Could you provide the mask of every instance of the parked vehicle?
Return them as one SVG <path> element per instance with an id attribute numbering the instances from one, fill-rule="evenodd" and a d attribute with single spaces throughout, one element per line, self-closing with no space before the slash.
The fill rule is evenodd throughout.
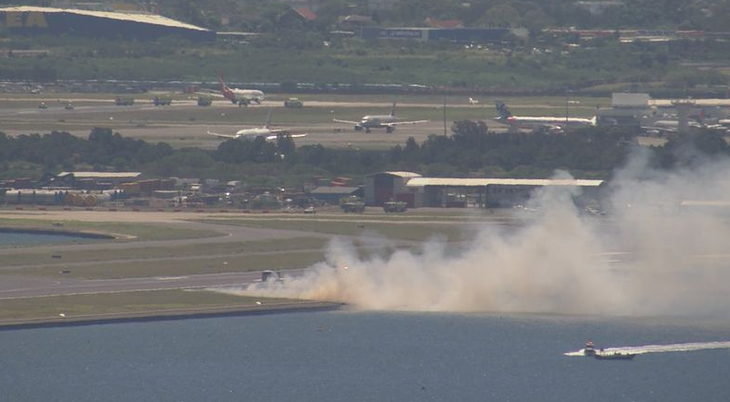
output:
<path id="1" fill-rule="evenodd" d="M 118 106 L 130 106 L 134 104 L 134 98 L 129 96 L 117 96 L 115 99 L 115 104 Z"/>
<path id="2" fill-rule="evenodd" d="M 197 99 L 197 105 L 199 106 L 208 107 L 206 106 L 211 106 L 212 102 L 212 97 L 208 96 L 199 96 Z"/>
<path id="3" fill-rule="evenodd" d="M 364 212 L 365 206 L 364 202 L 360 197 L 354 196 L 344 197 L 340 200 L 340 206 L 343 212 L 350 213 L 360 213 Z"/>
<path id="4" fill-rule="evenodd" d="M 383 210 L 387 213 L 398 213 L 405 212 L 407 209 L 407 205 L 405 202 L 395 201 L 391 201 L 389 202 L 385 202 L 383 206 Z"/>
<path id="5" fill-rule="evenodd" d="M 154 105 L 157 106 L 166 106 L 171 105 L 173 99 L 169 96 L 154 96 L 153 100 L 152 100 Z"/>
<path id="6" fill-rule="evenodd" d="M 303 102 L 297 98 L 290 98 L 284 102 L 284 106 L 288 108 L 302 108 L 303 106 Z"/>

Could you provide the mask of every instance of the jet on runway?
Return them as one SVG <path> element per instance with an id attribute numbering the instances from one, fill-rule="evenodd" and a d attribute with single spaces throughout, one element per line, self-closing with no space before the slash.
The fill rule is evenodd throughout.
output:
<path id="1" fill-rule="evenodd" d="M 372 128 L 385 128 L 387 133 L 392 133 L 398 125 L 407 125 L 424 123 L 430 120 L 400 121 L 395 115 L 396 104 L 394 101 L 391 111 L 389 115 L 364 115 L 360 121 L 352 121 L 336 119 L 332 120 L 336 122 L 341 123 L 353 124 L 356 131 L 360 131 L 365 130 L 366 133 L 370 133 Z"/>
<path id="2" fill-rule="evenodd" d="M 210 135 L 222 138 L 235 139 L 240 139 L 244 138 L 253 139 L 260 136 L 264 137 L 266 140 L 271 141 L 275 140 L 281 135 L 287 135 L 293 138 L 301 138 L 307 136 L 307 133 L 295 134 L 291 134 L 286 130 L 272 128 L 270 124 L 271 112 L 269 111 L 266 122 L 263 127 L 246 128 L 239 130 L 234 134 L 221 134 L 209 131 L 206 132 Z"/>
<path id="3" fill-rule="evenodd" d="M 589 119 L 585 118 L 565 117 L 543 116 L 514 116 L 506 105 L 501 101 L 496 101 L 495 105 L 499 116 L 494 118 L 495 121 L 509 126 L 511 130 L 524 129 L 531 129 L 535 131 L 544 131 L 557 133 L 561 133 L 568 127 L 584 127 L 596 125 L 596 117 Z"/>
<path id="4" fill-rule="evenodd" d="M 253 102 L 260 104 L 266 98 L 263 92 L 259 90 L 244 89 L 232 88 L 228 87 L 224 81 L 222 76 L 219 76 L 219 80 L 221 87 L 221 93 L 223 97 L 240 106 L 246 106 Z"/>

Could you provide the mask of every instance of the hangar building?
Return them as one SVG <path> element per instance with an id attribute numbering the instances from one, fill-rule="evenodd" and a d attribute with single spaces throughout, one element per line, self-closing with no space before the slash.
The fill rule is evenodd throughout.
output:
<path id="1" fill-rule="evenodd" d="M 360 37 L 364 39 L 374 40 L 375 39 L 406 39 L 424 41 L 445 41 L 461 43 L 484 43 L 497 42 L 509 39 L 511 35 L 525 38 L 528 34 L 527 30 L 518 28 L 513 29 L 507 28 L 421 28 L 399 27 L 388 28 L 380 27 L 363 27 L 360 31 Z"/>
<path id="2" fill-rule="evenodd" d="M 338 186 L 320 186 L 310 191 L 310 197 L 329 204 L 332 205 L 338 205 L 341 198 L 352 196 L 362 196 L 362 187 Z"/>
<path id="3" fill-rule="evenodd" d="M 564 186 L 579 187 L 583 190 L 581 197 L 585 199 L 597 199 L 604 180 L 526 179 L 482 178 L 426 178 L 414 173 L 406 172 L 382 172 L 365 177 L 365 203 L 369 206 L 382 206 L 384 202 L 392 200 L 406 202 L 409 208 L 428 207 L 510 207 L 524 204 L 536 189 L 548 186 Z"/>
<path id="4" fill-rule="evenodd" d="M 0 8 L 0 29 L 6 29 L 12 33 L 28 35 L 42 34 L 53 35 L 68 34 L 95 38 L 151 40 L 166 36 L 176 36 L 195 41 L 213 41 L 217 34 L 213 31 L 158 15 L 138 13 L 95 11 L 89 10 L 26 6 Z"/>
<path id="5" fill-rule="evenodd" d="M 407 188 L 406 183 L 410 179 L 422 176 L 418 174 L 409 172 L 396 172 L 383 172 L 369 175 L 365 177 L 364 194 L 364 201 L 367 206 L 383 206 L 384 203 L 392 200 L 406 202 L 410 208 L 414 208 L 416 205 L 421 204 L 421 200 L 415 201 L 415 191 Z"/>

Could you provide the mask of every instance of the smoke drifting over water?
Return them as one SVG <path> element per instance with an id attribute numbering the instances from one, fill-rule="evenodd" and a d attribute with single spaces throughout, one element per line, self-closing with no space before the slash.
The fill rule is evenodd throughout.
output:
<path id="1" fill-rule="evenodd" d="M 636 155 L 625 168 L 617 172 L 607 190 L 609 216 L 600 218 L 583 213 L 570 201 L 578 189 L 548 188 L 536 192 L 530 204 L 539 210 L 529 222 L 518 228 L 498 228 L 486 224 L 462 250 L 454 253 L 453 246 L 438 240 L 426 242 L 417 252 L 405 251 L 362 259 L 351 242 L 341 239 L 334 239 L 329 246 L 326 261 L 310 267 L 304 275 L 280 283 L 252 285 L 241 294 L 344 302 L 363 309 L 429 311 L 469 311 L 628 315 L 665 314 L 717 314 L 730 312 L 730 296 L 726 289 L 730 275 L 730 207 L 713 208 L 722 212 L 693 211 L 679 207 L 683 200 L 730 200 L 730 164 L 726 160 L 709 162 L 678 172 L 655 171 L 649 168 L 643 155 Z"/>

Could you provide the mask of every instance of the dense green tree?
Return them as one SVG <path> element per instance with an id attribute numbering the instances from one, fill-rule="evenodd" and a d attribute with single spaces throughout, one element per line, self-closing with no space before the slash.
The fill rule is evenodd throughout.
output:
<path id="1" fill-rule="evenodd" d="M 245 177 L 248 183 L 277 183 L 282 186 L 299 183 L 313 175 L 344 175 L 358 177 L 381 170 L 407 170 L 435 176 L 449 176 L 494 175 L 508 177 L 548 177 L 557 169 L 569 170 L 578 176 L 607 177 L 612 170 L 623 165 L 632 146 L 632 134 L 625 129 L 614 127 L 591 127 L 563 134 L 501 133 L 489 132 L 484 122 L 464 121 L 454 122 L 451 135 L 432 135 L 420 145 L 412 138 L 388 151 L 349 149 L 333 149 L 318 145 L 296 147 L 290 137 L 282 136 L 276 141 L 267 141 L 263 138 L 225 141 L 214 151 L 193 148 L 175 149 L 164 143 L 152 144 L 124 137 L 105 128 L 95 128 L 86 140 L 63 132 L 53 132 L 45 135 L 33 134 L 10 137 L 0 132 L 0 177 L 7 178 L 20 173 L 36 172 L 30 176 L 39 177 L 45 172 L 94 168 L 100 170 L 138 170 L 152 176 L 171 176 L 213 178 L 228 180 Z M 667 168 L 693 163 L 704 158 L 730 155 L 730 149 L 721 134 L 715 131 L 705 130 L 698 133 L 672 137 L 665 146 L 652 149 L 656 166 Z"/>

